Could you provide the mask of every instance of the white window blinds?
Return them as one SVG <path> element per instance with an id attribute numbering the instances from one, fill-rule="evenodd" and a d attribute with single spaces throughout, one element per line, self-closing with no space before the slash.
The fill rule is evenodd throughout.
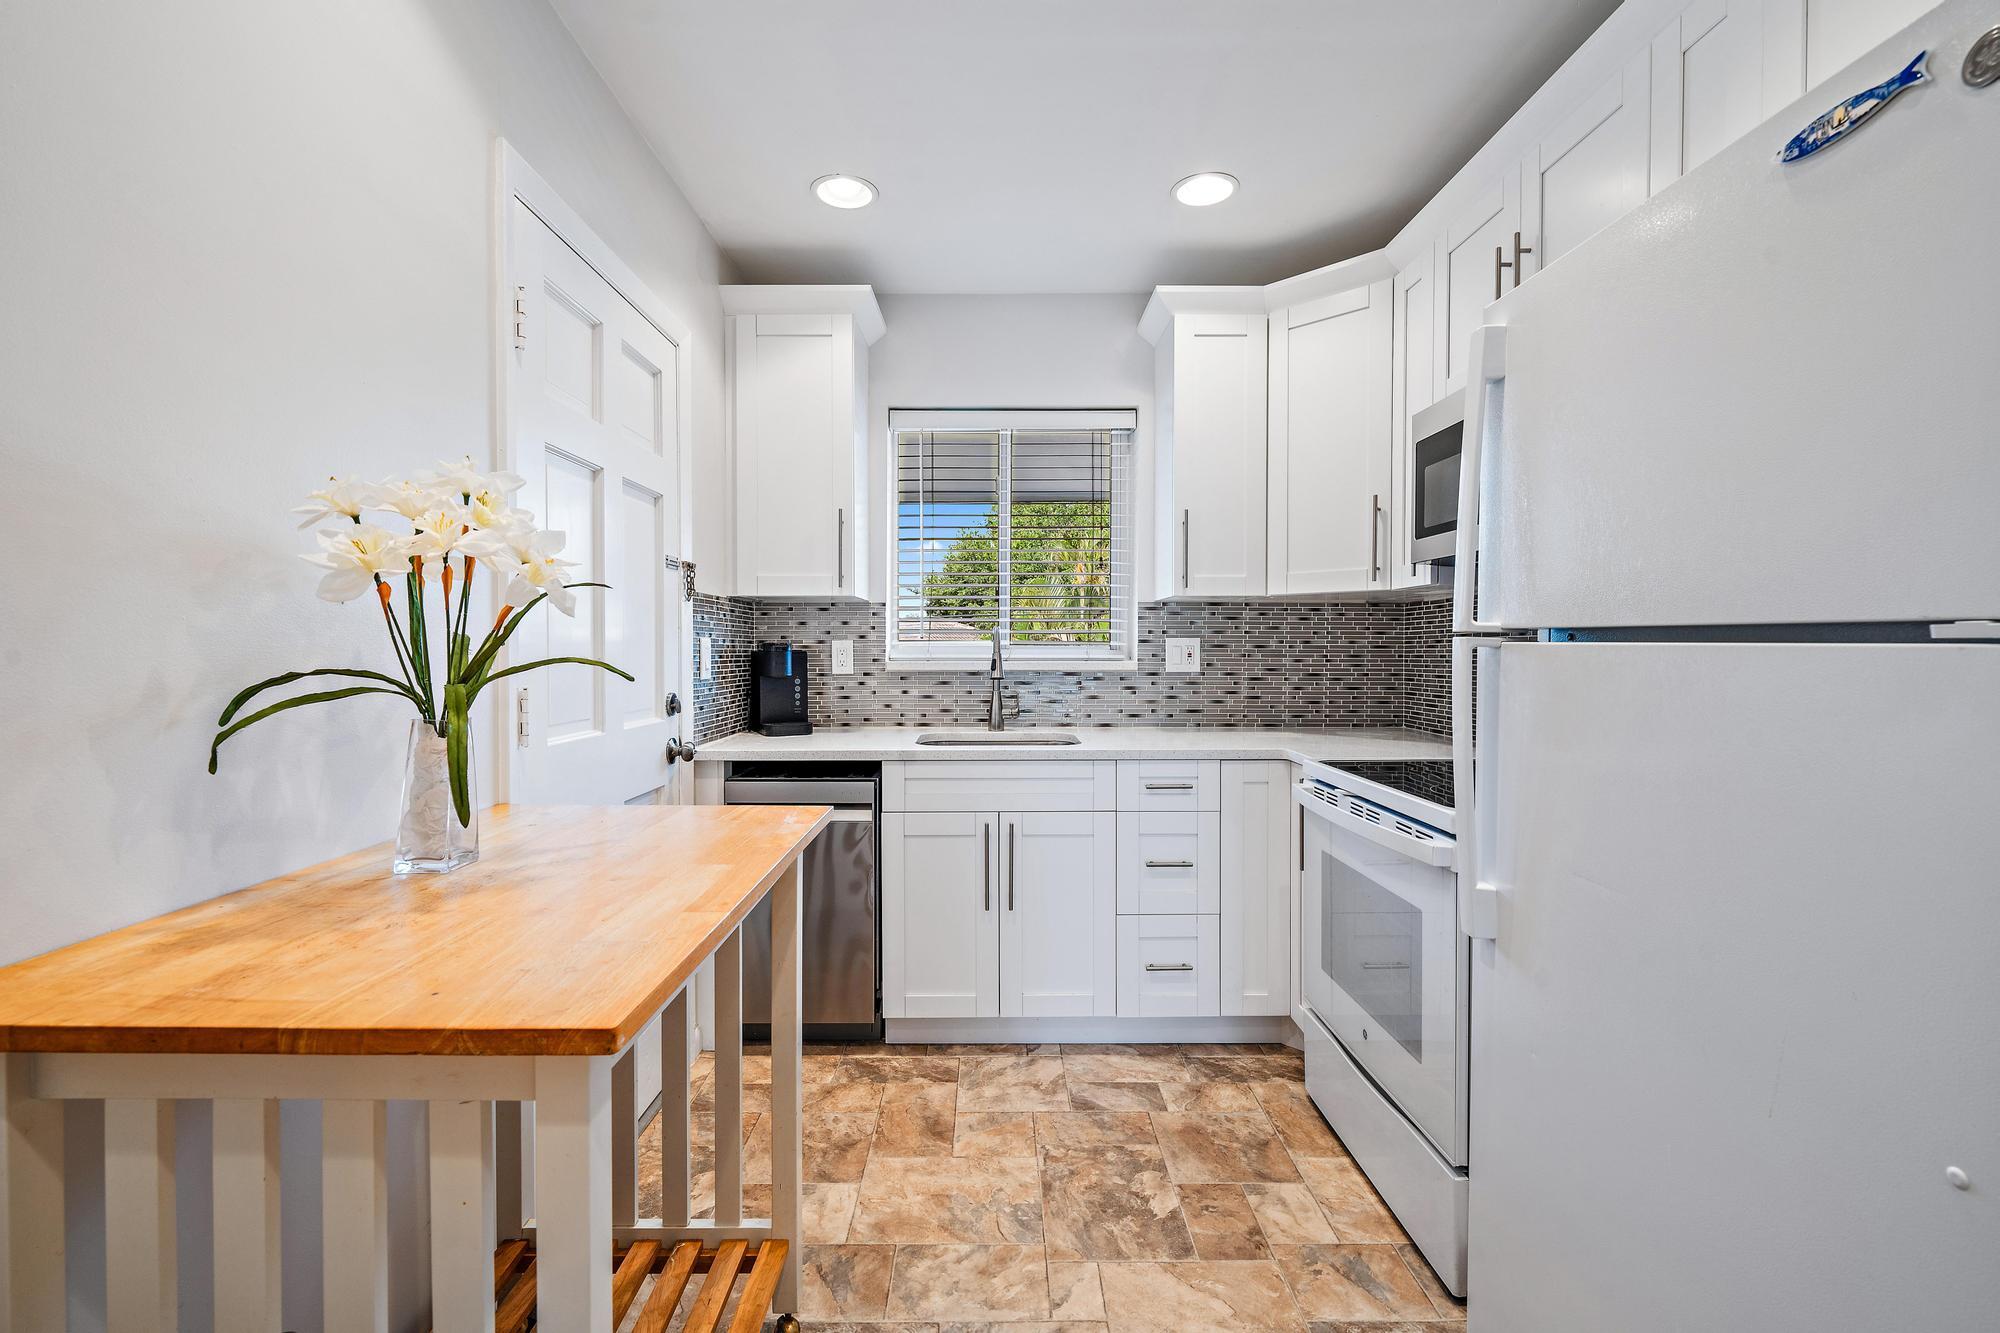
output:
<path id="1" fill-rule="evenodd" d="M 1132 428 L 1098 420 L 1120 414 L 1095 413 L 1075 427 L 1060 424 L 1061 413 L 1035 413 L 1033 426 L 895 429 L 897 540 L 893 644 L 909 656 L 983 655 L 997 628 L 1014 658 L 1130 658 L 1132 645 L 1131 466 Z"/>

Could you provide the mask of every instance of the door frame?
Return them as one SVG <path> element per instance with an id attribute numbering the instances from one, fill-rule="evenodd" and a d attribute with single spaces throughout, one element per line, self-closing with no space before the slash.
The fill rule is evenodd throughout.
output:
<path id="1" fill-rule="evenodd" d="M 518 199 L 672 344 L 676 392 L 678 571 L 683 577 L 693 549 L 692 459 L 692 357 L 689 330 L 584 221 L 508 141 L 496 138 L 492 214 L 493 240 L 491 349 L 494 363 L 491 458 L 495 467 L 508 467 L 512 426 L 511 402 L 515 379 L 512 359 L 513 301 L 508 279 L 517 242 L 514 232 L 512 201 Z M 693 742 L 692 598 L 683 591 L 678 610 L 681 650 L 668 676 L 682 703 L 682 740 Z M 500 690 L 488 706 L 496 747 L 502 757 L 496 766 L 497 796 L 507 800 L 515 762 L 505 703 L 512 693 Z M 675 765 L 667 790 L 667 804 L 688 804 L 694 800 L 691 765 L 684 761 Z"/>

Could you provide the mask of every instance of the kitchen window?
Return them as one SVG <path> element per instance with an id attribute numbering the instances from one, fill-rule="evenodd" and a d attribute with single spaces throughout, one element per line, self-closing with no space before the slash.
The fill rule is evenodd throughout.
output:
<path id="1" fill-rule="evenodd" d="M 895 529 L 888 657 L 905 665 L 984 667 L 998 635 L 1011 667 L 1106 669 L 1135 667 L 1131 456 L 1137 414 L 1132 411 L 1033 411 L 931 410 L 891 412 Z"/>

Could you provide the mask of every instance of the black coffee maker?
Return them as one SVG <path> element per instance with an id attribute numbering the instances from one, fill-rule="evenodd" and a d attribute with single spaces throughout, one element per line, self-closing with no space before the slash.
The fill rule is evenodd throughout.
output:
<path id="1" fill-rule="evenodd" d="M 807 654 L 802 649 L 780 642 L 760 644 L 753 652 L 750 709 L 750 721 L 753 729 L 766 736 L 794 736 L 810 734 L 813 729 L 807 714 L 808 682 Z"/>

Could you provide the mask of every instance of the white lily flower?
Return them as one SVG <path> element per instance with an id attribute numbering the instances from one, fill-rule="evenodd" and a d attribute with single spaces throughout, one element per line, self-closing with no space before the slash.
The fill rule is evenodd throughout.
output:
<path id="1" fill-rule="evenodd" d="M 419 475 L 418 482 L 447 490 L 455 497 L 470 496 L 489 491 L 504 496 L 525 486 L 525 478 L 507 471 L 481 472 L 468 454 L 457 461 L 440 461 L 433 472 Z"/>
<path id="2" fill-rule="evenodd" d="M 407 539 L 374 524 L 359 524 L 318 533 L 321 551 L 301 558 L 329 571 L 319 583 L 318 596 L 332 602 L 347 602 L 369 591 L 378 575 L 406 574 L 411 569 Z"/>
<path id="3" fill-rule="evenodd" d="M 574 615 L 575 594 L 566 584 L 563 571 L 575 566 L 577 562 L 561 559 L 558 554 L 565 544 L 565 533 L 543 530 L 523 533 L 508 542 L 513 576 L 503 597 L 505 604 L 522 607 L 539 594 L 545 594 L 551 605 L 566 615 Z"/>
<path id="4" fill-rule="evenodd" d="M 490 489 L 473 493 L 468 507 L 471 515 L 470 521 L 476 528 L 509 534 L 533 532 L 535 524 L 532 512 L 509 505 L 501 493 Z"/>
<path id="5" fill-rule="evenodd" d="M 415 531 L 409 540 L 410 553 L 427 559 L 444 557 L 463 549 L 471 514 L 465 505 L 453 501 L 437 504 L 411 518 Z"/>
<path id="6" fill-rule="evenodd" d="M 458 497 L 440 487 L 427 485 L 406 479 L 386 480 L 376 486 L 371 508 L 395 513 L 412 522 L 442 505 L 456 502 Z"/>
<path id="7" fill-rule="evenodd" d="M 364 510 L 375 507 L 378 488 L 353 478 L 330 478 L 326 485 L 309 493 L 307 504 L 293 509 L 293 513 L 305 516 L 299 527 L 304 529 L 330 518 L 340 517 L 354 522 Z"/>

